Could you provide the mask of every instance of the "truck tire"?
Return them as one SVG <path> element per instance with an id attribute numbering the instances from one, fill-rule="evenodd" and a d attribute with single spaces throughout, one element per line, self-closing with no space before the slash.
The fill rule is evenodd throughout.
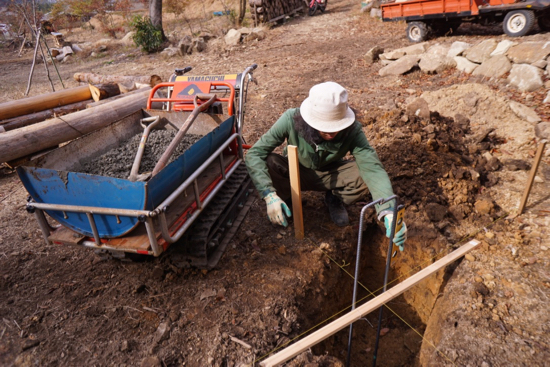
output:
<path id="1" fill-rule="evenodd" d="M 505 33 L 509 36 L 514 37 L 518 37 L 526 35 L 533 27 L 535 23 L 535 16 L 533 11 L 529 10 L 516 10 L 508 13 L 505 17 L 503 24 L 503 29 Z"/>
<path id="2" fill-rule="evenodd" d="M 407 30 L 406 30 L 409 41 L 414 42 L 421 42 L 426 40 L 429 34 L 429 29 L 427 25 L 425 23 L 421 22 L 410 22 L 409 24 L 408 22 Z"/>
<path id="3" fill-rule="evenodd" d="M 550 31 L 550 12 L 539 16 L 538 20 L 537 20 L 539 28 L 544 31 Z"/>

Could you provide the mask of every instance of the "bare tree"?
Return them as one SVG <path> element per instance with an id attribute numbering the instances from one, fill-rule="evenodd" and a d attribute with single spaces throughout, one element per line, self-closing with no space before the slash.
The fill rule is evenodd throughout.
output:
<path id="1" fill-rule="evenodd" d="M 163 40 L 166 40 L 166 36 L 165 36 L 162 24 L 162 0 L 150 0 L 149 7 L 149 14 L 151 21 L 152 24 L 158 29 L 162 32 L 162 36 Z"/>
<path id="2" fill-rule="evenodd" d="M 247 1 L 245 0 L 239 0 L 239 11 L 238 24 L 239 26 L 242 25 L 246 12 L 246 5 Z"/>

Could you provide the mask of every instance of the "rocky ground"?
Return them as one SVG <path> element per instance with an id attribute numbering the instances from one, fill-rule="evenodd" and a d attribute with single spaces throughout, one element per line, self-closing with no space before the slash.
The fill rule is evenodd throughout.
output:
<path id="1" fill-rule="evenodd" d="M 524 214 L 515 216 L 540 139 L 535 127 L 550 117 L 546 86 L 527 93 L 508 85 L 507 74 L 492 79 L 451 68 L 429 75 L 416 68 L 402 75 L 379 76 L 383 62 L 369 63 L 364 54 L 377 45 L 387 51 L 409 46 L 402 23 L 382 23 L 361 13 L 358 1 L 333 0 L 324 15 L 292 18 L 268 31 L 265 39 L 226 48 L 221 38 L 213 38 L 204 52 L 168 58 L 143 54 L 133 47 L 116 45 L 95 54 L 78 55 L 58 67 L 67 86 L 75 86 L 72 75 L 79 71 L 121 75 L 160 75 L 165 81 L 176 67 L 193 66 L 193 75 L 236 73 L 252 63 L 259 64 L 248 100 L 244 136 L 252 144 L 288 108 L 298 106 L 315 83 L 332 80 L 349 88 L 351 104 L 392 179 L 395 191 L 405 204 L 409 238 L 391 273 L 392 286 L 472 238 L 483 241 L 481 248 L 390 302 L 382 320 L 383 330 L 378 357 L 379 365 L 468 365 L 472 366 L 545 365 L 550 358 L 548 302 L 550 281 L 548 241 L 550 164 L 547 147 Z M 0 319 L 0 365 L 34 366 L 53 365 L 232 366 L 254 365 L 277 348 L 347 311 L 351 298 L 361 202 L 349 208 L 352 225 L 341 229 L 331 223 L 320 193 L 304 194 L 305 240 L 295 240 L 292 229 L 272 226 L 265 218 L 265 204 L 257 199 L 216 269 L 209 272 L 175 267 L 169 256 L 138 263 L 110 259 L 85 249 L 45 244 L 33 216 L 24 211 L 26 192 L 10 167 L 3 167 L 0 176 Z M 387 242 L 379 224 L 368 212 L 359 281 L 376 294 L 381 288 Z M 2 101 L 19 98 L 25 89 L 33 52 L 29 49 L 21 59 L 13 51 L 4 53 L 0 68 Z M 288 365 L 335 365 L 346 359 L 348 334 L 344 329 Z M 354 324 L 353 367 L 372 363 L 377 312 Z M 427 44 L 451 46 L 454 41 L 476 44 L 487 39 L 510 40 L 497 29 L 463 25 L 455 35 L 430 40 Z M 50 91 L 42 68 L 36 69 L 31 96 Z M 536 112 L 542 122 L 529 122 L 511 108 L 511 102 L 521 103 Z M 65 34 L 65 40 L 83 41 L 101 37 L 88 31 L 74 30 Z M 525 43 L 548 35 L 539 34 L 512 40 Z M 204 18 L 196 18 L 195 27 L 208 28 Z M 359 300 L 370 295 L 368 290 L 361 289 Z M 173 32 L 185 32 L 184 26 L 177 24 Z M 548 75 L 542 73 L 542 83 L 548 83 Z"/>

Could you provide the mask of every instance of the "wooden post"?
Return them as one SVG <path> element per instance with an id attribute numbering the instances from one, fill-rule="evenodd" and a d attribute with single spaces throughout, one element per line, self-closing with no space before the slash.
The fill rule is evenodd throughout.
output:
<path id="1" fill-rule="evenodd" d="M 283 350 L 260 363 L 261 366 L 266 367 L 277 366 L 287 361 L 302 352 L 320 342 L 356 321 L 372 311 L 380 307 L 401 294 L 417 283 L 479 246 L 482 243 L 476 240 L 472 240 L 409 278 L 347 314 Z"/>
<path id="2" fill-rule="evenodd" d="M 289 145 L 287 150 L 288 152 L 288 156 L 290 179 L 293 209 L 292 210 L 294 218 L 295 239 L 304 239 L 304 232 L 303 219 L 301 195 L 299 167 L 299 163 L 297 151 L 297 146 Z"/>
<path id="3" fill-rule="evenodd" d="M 524 192 L 517 215 L 521 215 L 526 205 L 527 200 L 529 196 L 534 180 L 537 171 L 546 145 L 546 140 L 540 143 L 536 154 L 534 163 L 531 170 L 527 185 Z"/>

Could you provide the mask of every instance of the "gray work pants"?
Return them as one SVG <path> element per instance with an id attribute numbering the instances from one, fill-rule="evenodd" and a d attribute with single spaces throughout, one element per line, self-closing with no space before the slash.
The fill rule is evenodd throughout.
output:
<path id="1" fill-rule="evenodd" d="M 320 170 L 314 170 L 299 166 L 301 191 L 325 191 L 332 190 L 334 195 L 341 199 L 346 204 L 351 204 L 366 197 L 364 196 L 369 192 L 367 187 L 360 175 L 357 165 L 355 161 L 341 161 L 332 163 Z M 268 167 L 268 171 L 278 196 L 283 200 L 287 200 L 291 198 L 290 180 L 289 173 L 288 158 L 274 153 L 270 153 L 267 158 L 266 162 Z"/>

